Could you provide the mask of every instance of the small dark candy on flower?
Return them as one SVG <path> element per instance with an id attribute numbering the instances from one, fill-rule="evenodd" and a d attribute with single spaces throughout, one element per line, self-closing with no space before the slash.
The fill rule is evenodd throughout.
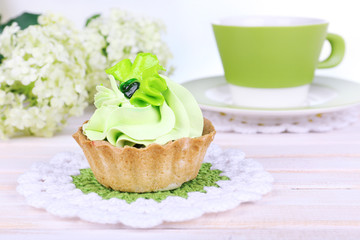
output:
<path id="1" fill-rule="evenodd" d="M 125 82 L 121 83 L 120 87 L 120 91 L 128 98 L 130 99 L 136 91 L 137 90 L 138 90 L 140 85 L 139 81 L 135 78 L 131 78 L 133 79 L 130 79 Z"/>

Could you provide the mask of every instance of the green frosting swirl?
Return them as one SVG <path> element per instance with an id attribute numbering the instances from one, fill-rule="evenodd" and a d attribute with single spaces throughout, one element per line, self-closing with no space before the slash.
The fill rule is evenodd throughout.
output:
<path id="1" fill-rule="evenodd" d="M 160 93 L 164 100 L 160 106 L 147 104 L 146 106 L 132 105 L 131 100 L 140 89 L 139 88 L 130 99 L 126 98 L 117 86 L 116 79 L 110 74 L 111 90 L 102 86 L 97 87 L 98 92 L 95 96 L 95 105 L 97 109 L 87 124 L 84 124 L 83 129 L 85 135 L 91 140 L 106 140 L 115 146 L 122 147 L 127 145 L 132 146 L 136 144 L 141 144 L 147 146 L 152 143 L 164 144 L 170 141 L 185 137 L 197 137 L 202 135 L 203 127 L 203 119 L 201 111 L 196 101 L 189 91 L 180 85 L 161 75 L 158 77 L 164 80 L 166 89 Z M 126 80 L 128 77 L 122 78 Z"/>

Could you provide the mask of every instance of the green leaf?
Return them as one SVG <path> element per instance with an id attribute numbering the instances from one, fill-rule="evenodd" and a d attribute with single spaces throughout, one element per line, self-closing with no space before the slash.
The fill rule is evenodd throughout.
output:
<path id="1" fill-rule="evenodd" d="M 103 36 L 105 41 L 105 46 L 101 49 L 103 50 L 101 50 L 103 55 L 106 57 L 108 57 L 107 48 L 110 44 L 109 43 L 107 40 L 107 37 L 109 36 Z"/>
<path id="2" fill-rule="evenodd" d="M 0 55 L 0 64 L 1 64 L 4 58 L 4 57 L 1 53 Z"/>
<path id="3" fill-rule="evenodd" d="M 27 85 L 23 85 L 21 82 L 17 81 L 16 81 L 11 85 L 7 85 L 7 84 L 2 86 L 2 90 L 3 90 L 6 92 L 11 92 L 18 95 L 24 95 L 26 99 L 24 101 L 24 105 L 25 103 L 27 107 L 36 106 L 37 102 L 37 96 L 33 94 L 33 92 L 32 91 L 35 85 L 35 82 L 31 82 L 31 83 Z"/>
<path id="4" fill-rule="evenodd" d="M 19 16 L 16 17 L 3 24 L 0 25 L 0 32 L 1 34 L 6 26 L 10 26 L 12 23 L 16 22 L 22 30 L 27 28 L 28 26 L 33 25 L 38 25 L 38 18 L 40 15 L 41 14 L 36 14 L 24 12 L 24 13 Z"/>
<path id="5" fill-rule="evenodd" d="M 102 15 L 100 14 L 96 14 L 92 16 L 87 19 L 86 22 L 85 26 L 88 26 L 92 20 L 93 20 L 100 17 Z"/>

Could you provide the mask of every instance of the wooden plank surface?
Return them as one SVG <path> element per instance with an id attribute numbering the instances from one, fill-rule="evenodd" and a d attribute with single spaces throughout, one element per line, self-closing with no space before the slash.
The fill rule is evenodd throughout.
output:
<path id="1" fill-rule="evenodd" d="M 165 223 L 153 229 L 143 230 L 129 228 L 120 224 L 110 225 L 95 224 L 76 219 L 63 219 L 48 214 L 45 210 L 29 207 L 22 196 L 16 193 L 17 178 L 35 162 L 48 160 L 55 154 L 62 151 L 79 151 L 80 149 L 70 136 L 90 114 L 91 110 L 82 117 L 72 119 L 64 131 L 49 139 L 29 137 L 0 142 L 0 239 L 95 239 L 99 238 L 148 239 L 312 239 L 360 239 L 360 122 L 344 129 L 326 133 L 298 134 L 271 134 L 243 135 L 231 133 L 218 133 L 214 142 L 225 148 L 230 147 L 240 148 L 250 157 L 261 163 L 274 177 L 274 190 L 258 202 L 243 204 L 232 210 L 223 213 L 207 214 L 198 219 L 176 223 Z"/>
<path id="2" fill-rule="evenodd" d="M 96 239 L 105 239 L 109 238 L 122 239 L 170 239 L 165 237 L 171 236 L 172 240 L 188 239 L 205 240 L 217 240 L 222 239 L 231 240 L 235 239 L 240 240 L 278 239 L 288 239 L 337 240 L 341 239 L 352 240 L 358 240 L 360 235 L 357 229 L 349 228 L 316 228 L 306 227 L 306 231 L 302 228 L 281 229 L 277 228 L 267 229 L 209 229 L 205 231 L 201 229 L 194 229 L 190 231 L 181 229 L 154 229 L 150 231 L 149 230 L 129 229 L 124 230 L 112 229 L 101 230 L 97 229 L 92 229 L 90 234 L 88 229 L 66 231 L 62 230 L 45 230 L 41 231 L 41 235 L 37 230 L 10 230 L 3 233 L 3 238 L 9 240 L 30 239 L 43 240 L 54 239 L 58 240 L 71 239 L 85 239 L 89 240 Z"/>

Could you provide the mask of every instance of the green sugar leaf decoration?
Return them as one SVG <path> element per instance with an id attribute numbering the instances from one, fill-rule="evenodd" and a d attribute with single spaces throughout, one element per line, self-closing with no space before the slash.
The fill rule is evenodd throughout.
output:
<path id="1" fill-rule="evenodd" d="M 95 178 L 90 168 L 84 169 L 80 169 L 80 174 L 72 177 L 76 188 L 80 189 L 83 193 L 87 194 L 92 192 L 96 193 L 104 199 L 117 198 L 125 200 L 129 204 L 136 201 L 138 198 L 151 199 L 160 202 L 164 200 L 170 196 L 176 196 L 186 198 L 188 197 L 188 193 L 193 192 L 197 192 L 206 193 L 203 187 L 219 187 L 216 182 L 223 180 L 230 180 L 228 177 L 219 175 L 223 172 L 216 169 L 214 170 L 210 169 L 212 165 L 209 163 L 203 163 L 196 178 L 183 184 L 179 188 L 172 190 L 163 191 L 146 193 L 133 193 L 116 191 L 106 187 L 100 184 Z"/>
<path id="2" fill-rule="evenodd" d="M 28 26 L 33 25 L 38 25 L 38 18 L 40 15 L 41 14 L 36 14 L 24 12 L 24 13 L 19 16 L 9 20 L 9 21 L 5 23 L 0 25 L 0 33 L 2 33 L 5 27 L 8 26 L 12 25 L 15 21 L 22 30 L 27 28 Z"/>

